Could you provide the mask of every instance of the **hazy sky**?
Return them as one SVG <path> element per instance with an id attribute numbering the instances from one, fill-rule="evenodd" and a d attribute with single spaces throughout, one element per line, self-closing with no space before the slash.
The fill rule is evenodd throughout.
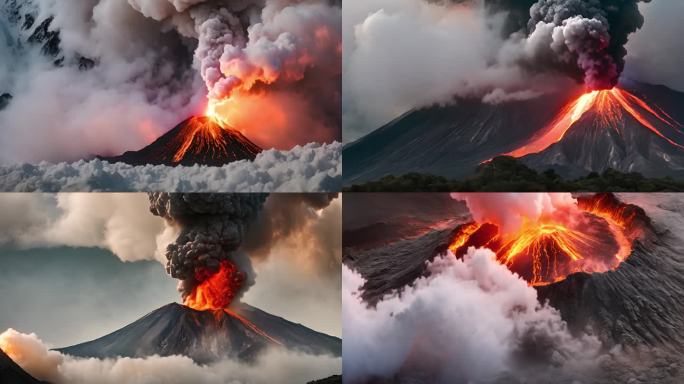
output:
<path id="1" fill-rule="evenodd" d="M 25 333 L 35 332 L 44 340 L 55 346 L 66 346 L 103 336 L 168 303 L 181 300 L 176 288 L 177 281 L 166 274 L 155 247 L 165 243 L 163 221 L 149 213 L 146 194 L 73 194 L 51 195 L 29 194 L 0 194 L 0 211 L 4 212 L 0 224 L 0 332 L 11 327 Z M 276 315 L 331 335 L 341 336 L 340 314 L 341 288 L 339 272 L 332 274 L 309 260 L 316 257 L 327 260 L 339 260 L 339 246 L 331 246 L 341 241 L 341 204 L 338 198 L 327 208 L 303 221 L 300 229 L 272 244 L 269 254 L 254 262 L 257 282 L 244 294 L 243 301 Z M 303 242 L 320 246 L 308 251 Z M 327 270 L 341 270 L 339 266 Z"/>

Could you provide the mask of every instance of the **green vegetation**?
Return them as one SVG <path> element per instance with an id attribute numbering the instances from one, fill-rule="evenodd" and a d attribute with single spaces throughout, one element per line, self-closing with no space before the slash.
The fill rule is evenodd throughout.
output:
<path id="1" fill-rule="evenodd" d="M 684 191 L 684 182 L 676 181 L 669 177 L 661 178 L 646 178 L 638 173 L 624 173 L 609 169 L 600 174 L 593 172 L 582 178 L 574 180 L 563 180 L 552 168 L 540 173 L 518 162 L 515 158 L 503 156 L 494 158 L 491 162 L 479 166 L 473 176 L 463 180 L 450 180 L 445 177 L 419 173 L 410 173 L 399 176 L 386 176 L 378 180 L 345 188 L 345 191 L 358 192 L 404 192 L 421 191 L 464 192 L 491 192 L 504 191 L 508 192 L 555 191 L 569 192 L 573 191 L 600 192 L 608 191 L 613 192 L 629 191 L 636 192 L 651 192 Z"/>

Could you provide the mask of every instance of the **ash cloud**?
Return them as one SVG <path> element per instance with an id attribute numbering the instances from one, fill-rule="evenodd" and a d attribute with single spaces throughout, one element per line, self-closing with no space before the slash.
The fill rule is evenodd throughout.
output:
<path id="1" fill-rule="evenodd" d="M 339 191 L 341 187 L 342 166 L 341 155 L 341 143 L 335 142 L 331 144 L 321 144 L 311 143 L 304 146 L 297 146 L 289 151 L 268 150 L 260 153 L 253 162 L 247 161 L 234 162 L 220 167 L 192 166 L 133 166 L 121 163 L 113 164 L 99 160 L 83 161 L 54 164 L 43 162 L 36 165 L 28 164 L 20 164 L 0 166 L 0 190 L 22 192 L 96 191 L 105 192 L 147 191 L 208 192 L 308 192 Z"/>
<path id="2" fill-rule="evenodd" d="M 554 381 L 560 378 L 569 382 L 573 379 L 580 380 L 596 373 L 602 356 L 601 345 L 596 337 L 586 334 L 572 336 L 556 309 L 538 303 L 536 291 L 522 279 L 497 262 L 493 253 L 488 250 L 471 248 L 461 261 L 449 253 L 436 259 L 427 266 L 431 275 L 417 280 L 414 285 L 384 298 L 374 307 L 369 307 L 360 297 L 358 290 L 364 282 L 363 278 L 345 266 L 343 270 L 343 358 L 345 366 L 344 383 L 362 383 L 374 379 L 403 377 L 421 382 L 458 383 L 473 382 L 524 382 L 533 383 Z"/>
<path id="3" fill-rule="evenodd" d="M 195 382 L 214 384 L 238 384 L 242 383 L 263 384 L 276 382 L 281 383 L 301 383 L 329 376 L 333 372 L 341 371 L 341 359 L 325 356 L 315 356 L 273 349 L 265 352 L 252 363 L 241 363 L 230 359 L 207 365 L 198 365 L 189 358 L 182 356 L 171 356 L 167 357 L 153 356 L 145 358 L 89 359 L 76 358 L 54 351 L 34 334 L 24 334 L 11 329 L 0 334 L 0 347 L 25 370 L 34 377 L 56 384 L 78 383 L 118 383 L 149 384 L 161 382 L 175 384 Z"/>
<path id="4" fill-rule="evenodd" d="M 169 225 L 178 227 L 178 236 L 174 242 L 168 245 L 165 254 L 167 260 L 166 270 L 171 276 L 180 280 L 178 288 L 184 300 L 201 281 L 197 280 L 198 276 L 217 273 L 224 260 L 236 265 L 238 269 L 236 276 L 243 276 L 244 281 L 239 292 L 235 293 L 237 298 L 253 283 L 254 273 L 248 256 L 238 251 L 250 226 L 256 217 L 268 195 L 262 194 L 186 194 L 150 193 L 150 211 L 156 216 L 163 217 Z"/>

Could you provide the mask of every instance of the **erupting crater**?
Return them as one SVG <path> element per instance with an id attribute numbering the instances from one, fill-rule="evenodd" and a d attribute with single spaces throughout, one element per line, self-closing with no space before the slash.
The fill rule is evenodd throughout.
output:
<path id="1" fill-rule="evenodd" d="M 239 270 L 237 266 L 228 260 L 221 260 L 217 272 L 204 268 L 196 272 L 195 279 L 200 282 L 184 300 L 184 305 L 196 311 L 212 311 L 218 323 L 226 316 L 232 318 L 240 322 L 245 327 L 258 335 L 268 342 L 277 345 L 283 344 L 243 316 L 242 316 L 229 307 L 241 290 L 245 281 L 245 273 Z"/>
<path id="2" fill-rule="evenodd" d="M 614 269 L 631 254 L 633 241 L 643 236 L 645 225 L 637 207 L 621 203 L 612 194 L 600 194 L 592 196 L 578 197 L 576 210 L 560 210 L 552 214 L 543 215 L 537 220 L 525 219 L 519 229 L 513 233 L 503 233 L 498 225 L 487 222 L 482 223 L 472 222 L 461 225 L 455 231 L 449 249 L 456 257 L 462 257 L 470 246 L 487 248 L 496 253 L 497 260 L 522 277 L 531 285 L 536 286 L 549 284 L 563 280 L 570 274 L 578 272 L 603 272 Z"/>
<path id="3" fill-rule="evenodd" d="M 674 134 L 682 134 L 681 125 L 662 109 L 652 106 L 632 93 L 618 87 L 605 90 L 595 90 L 584 93 L 564 106 L 555 118 L 543 129 L 522 146 L 502 155 L 506 156 L 519 157 L 541 152 L 553 144 L 561 141 L 568 131 L 584 117 L 589 116 L 593 119 L 592 123 L 603 128 L 613 129 L 620 135 L 626 119 L 630 118 L 636 121 L 642 127 L 650 131 L 676 148 L 684 149 L 684 146 L 678 143 L 683 137 L 673 138 Z"/>
<path id="4" fill-rule="evenodd" d="M 144 165 L 148 164 L 177 166 L 182 165 L 191 166 L 196 164 L 214 166 L 221 166 L 238 160 L 253 160 L 263 150 L 237 130 L 225 125 L 225 122 L 214 113 L 212 107 L 208 107 L 205 116 L 192 116 L 144 148 L 138 151 L 129 151 L 119 156 L 98 158 L 112 163 L 121 162 L 132 165 Z"/>

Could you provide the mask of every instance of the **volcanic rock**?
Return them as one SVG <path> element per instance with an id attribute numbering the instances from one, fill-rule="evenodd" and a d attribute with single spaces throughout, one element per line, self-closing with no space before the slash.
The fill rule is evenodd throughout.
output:
<path id="1" fill-rule="evenodd" d="M 323 334 L 242 303 L 231 309 L 238 316 L 222 311 L 198 311 L 176 303 L 171 303 L 112 333 L 95 340 L 57 350 L 63 353 L 79 357 L 111 358 L 116 357 L 133 357 L 185 355 L 200 363 L 207 363 L 226 358 L 235 358 L 248 361 L 256 358 L 261 351 L 270 346 L 316 355 L 341 356 L 341 339 Z"/>
<path id="2" fill-rule="evenodd" d="M 499 155 L 508 153 L 523 146 L 538 132 L 549 125 L 570 101 L 578 96 L 569 91 L 542 96 L 534 99 L 494 104 L 489 104 L 473 99 L 460 100 L 451 105 L 441 105 L 413 110 L 352 143 L 347 144 L 343 150 L 344 184 L 348 186 L 379 179 L 387 175 L 401 175 L 411 172 L 428 173 L 458 180 L 471 175 L 479 164 Z M 609 168 L 624 172 L 639 172 L 648 177 L 660 177 L 665 176 L 684 177 L 684 150 L 666 141 L 642 125 L 626 111 L 620 113 L 620 119 L 609 124 L 593 110 L 588 110 L 573 126 L 561 140 L 538 153 L 521 157 L 523 163 L 539 171 L 550 169 L 567 178 L 585 175 L 591 172 L 601 172 Z M 656 111 L 665 113 L 675 121 L 684 124 L 684 94 L 662 86 L 655 86 L 626 80 L 619 86 L 643 100 Z M 679 125 L 670 126 L 657 119 L 649 118 L 655 127 L 680 145 L 684 145 L 684 136 Z"/>
<path id="3" fill-rule="evenodd" d="M 25 371 L 17 364 L 0 348 L 0 383 L 25 384 L 40 384 L 45 382 L 37 380 Z"/>
<path id="4" fill-rule="evenodd" d="M 112 163 L 121 162 L 132 165 L 164 165 L 175 166 L 180 165 L 191 166 L 196 164 L 214 166 L 221 166 L 238 160 L 254 160 L 256 155 L 263 150 L 236 130 L 222 127 L 209 117 L 201 116 L 195 116 L 187 119 L 149 145 L 138 151 L 129 151 L 119 156 L 98 158 Z"/>

